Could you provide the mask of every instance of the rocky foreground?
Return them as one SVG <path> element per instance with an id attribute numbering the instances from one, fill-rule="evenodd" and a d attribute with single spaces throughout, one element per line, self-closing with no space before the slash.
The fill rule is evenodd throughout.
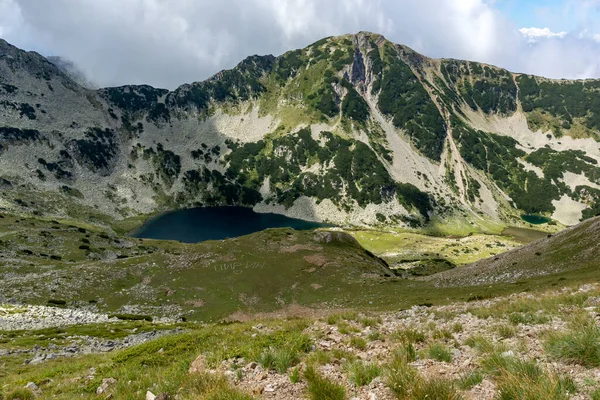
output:
<path id="1" fill-rule="evenodd" d="M 225 391 L 238 399 L 264 398 L 269 399 L 415 399 L 420 398 L 469 399 L 523 398 L 548 399 L 597 399 L 600 394 L 600 331 L 599 325 L 600 285 L 587 285 L 539 294 L 523 293 L 496 299 L 474 299 L 470 302 L 434 307 L 421 306 L 394 313 L 366 314 L 354 312 L 332 313 L 322 319 L 294 320 L 276 320 L 207 327 L 193 326 L 152 329 L 150 323 L 139 333 L 135 327 L 115 341 L 74 335 L 56 345 L 48 344 L 17 348 L 1 340 L 0 361 L 12 360 L 22 365 L 14 369 L 23 376 L 14 376 L 10 370 L 2 373 L 9 378 L 2 390 L 9 388 L 28 391 L 41 398 L 52 397 L 67 398 L 75 392 L 86 398 L 198 398 L 217 399 L 215 393 Z M 10 336 L 7 327 L 16 327 L 20 318 L 24 327 L 48 326 L 48 318 L 36 324 L 31 314 L 56 315 L 56 324 L 91 322 L 111 324 L 107 316 L 71 310 L 26 307 L 21 310 L 3 306 L 0 322 L 3 329 L 0 339 Z M 36 379 L 37 374 L 55 367 L 62 357 L 75 357 L 81 368 L 47 379 Z M 86 360 L 92 353 L 104 353 L 101 359 Z M 140 382 L 132 383 L 131 376 L 137 376 Z M 45 336 L 35 332 L 40 341 Z"/>

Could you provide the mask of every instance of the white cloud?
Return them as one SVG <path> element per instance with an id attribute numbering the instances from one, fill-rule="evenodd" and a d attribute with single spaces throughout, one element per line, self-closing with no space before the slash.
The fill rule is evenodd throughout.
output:
<path id="1" fill-rule="evenodd" d="M 130 83 L 144 83 L 171 88 L 183 83 L 205 79 L 219 70 L 232 67 L 246 56 L 254 54 L 280 54 L 288 50 L 305 46 L 323 37 L 367 30 L 381 33 L 394 42 L 405 44 L 428 56 L 470 59 L 498 65 L 516 71 L 559 77 L 600 76 L 600 44 L 591 37 L 584 38 L 541 30 L 543 39 L 533 43 L 487 0 L 162 0 L 0 0 L 0 35 L 19 47 L 36 50 L 48 55 L 60 55 L 74 62 L 99 85 L 116 85 Z"/>
<path id="2" fill-rule="evenodd" d="M 522 28 L 518 31 L 526 38 L 527 38 L 530 43 L 536 43 L 539 39 L 544 38 L 564 38 L 567 34 L 567 32 L 554 32 L 547 28 L 540 28 L 533 27 L 529 28 Z"/>

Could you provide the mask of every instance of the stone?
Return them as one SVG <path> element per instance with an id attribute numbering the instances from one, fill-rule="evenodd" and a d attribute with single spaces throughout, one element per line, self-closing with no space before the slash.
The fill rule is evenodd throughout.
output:
<path id="1" fill-rule="evenodd" d="M 25 384 L 25 388 L 29 389 L 30 390 L 35 392 L 39 390 L 39 387 L 33 382 L 28 382 L 26 386 Z"/>
<path id="2" fill-rule="evenodd" d="M 112 378 L 105 378 L 102 380 L 102 384 L 97 388 L 96 393 L 97 394 L 99 395 L 107 391 L 108 388 L 115 383 L 116 383 L 116 379 Z"/>
<path id="3" fill-rule="evenodd" d="M 156 394 L 155 396 L 152 392 L 148 391 L 146 393 L 145 399 L 148 400 L 156 400 Z"/>

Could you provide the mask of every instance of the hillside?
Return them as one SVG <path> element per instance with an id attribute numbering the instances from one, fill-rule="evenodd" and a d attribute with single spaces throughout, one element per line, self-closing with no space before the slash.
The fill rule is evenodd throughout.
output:
<path id="1" fill-rule="evenodd" d="M 532 277 L 589 268 L 600 269 L 600 217 L 595 217 L 576 226 L 567 229 L 555 235 L 548 235 L 548 238 L 538 240 L 527 246 L 515 249 L 499 255 L 464 266 L 450 273 L 445 272 L 431 276 L 430 279 L 438 286 L 464 286 L 487 285 L 499 282 L 515 282 Z"/>
<path id="2" fill-rule="evenodd" d="M 98 224 L 111 225 L 124 218 L 197 205 L 242 205 L 304 219 L 354 225 L 421 226 L 431 221 L 447 225 L 458 221 L 476 231 L 491 225 L 519 225 L 521 213 L 543 214 L 566 226 L 600 213 L 600 156 L 597 81 L 557 81 L 517 74 L 475 62 L 430 59 L 375 34 L 363 33 L 325 39 L 280 56 L 253 56 L 205 81 L 183 85 L 172 91 L 142 85 L 90 90 L 80 86 L 40 54 L 24 52 L 0 40 L 0 206 L 6 210 L 40 214 L 50 218 L 91 218 Z"/>

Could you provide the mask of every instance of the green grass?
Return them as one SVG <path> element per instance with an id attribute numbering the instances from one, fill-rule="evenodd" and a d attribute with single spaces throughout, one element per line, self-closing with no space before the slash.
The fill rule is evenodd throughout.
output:
<path id="1" fill-rule="evenodd" d="M 593 318 L 587 314 L 582 313 L 574 316 L 570 322 L 569 330 L 556 332 L 554 331 L 549 332 L 545 340 L 544 347 L 547 354 L 554 359 L 569 363 L 578 364 L 588 367 L 600 367 L 600 329 Z"/>
<path id="2" fill-rule="evenodd" d="M 428 358 L 438 361 L 442 362 L 446 362 L 448 363 L 452 362 L 452 353 L 449 348 L 445 345 L 441 343 L 432 343 L 427 347 L 426 352 Z"/>
<path id="3" fill-rule="evenodd" d="M 381 372 L 381 368 L 375 363 L 368 363 L 361 361 L 355 361 L 345 365 L 344 368 L 348 375 L 351 382 L 352 382 L 357 386 L 364 386 L 370 384 L 376 377 L 380 376 Z"/>
<path id="4" fill-rule="evenodd" d="M 307 365 L 321 365 L 330 364 L 333 360 L 334 356 L 331 351 L 317 350 L 312 352 L 307 356 L 305 361 Z"/>
<path id="5" fill-rule="evenodd" d="M 350 340 L 350 346 L 359 350 L 364 350 L 367 346 L 367 342 L 364 338 L 356 336 L 352 336 Z"/>
<path id="6" fill-rule="evenodd" d="M 419 374 L 415 368 L 409 365 L 403 354 L 395 354 L 392 359 L 392 360 L 386 368 L 385 377 L 386 384 L 398 399 L 407 399 L 415 383 L 419 378 Z"/>
<path id="7" fill-rule="evenodd" d="M 36 397 L 34 393 L 30 390 L 26 388 L 20 388 L 12 391 L 7 394 L 6 399 L 7 400 L 34 400 Z"/>
<path id="8" fill-rule="evenodd" d="M 503 325 L 499 325 L 495 328 L 499 336 L 504 339 L 511 338 L 515 336 L 517 332 L 515 327 L 511 325 L 505 324 L 501 324 Z"/>
<path id="9" fill-rule="evenodd" d="M 479 370 L 475 370 L 462 374 L 458 382 L 459 387 L 463 390 L 468 390 L 475 386 L 476 386 L 482 382 L 484 378 L 484 374 Z"/>
<path id="10" fill-rule="evenodd" d="M 311 366 L 307 366 L 304 372 L 304 377 L 308 383 L 308 392 L 310 400 L 345 400 L 346 396 L 346 392 L 345 387 L 322 376 Z"/>
<path id="11" fill-rule="evenodd" d="M 413 329 L 400 329 L 392 334 L 392 339 L 405 342 L 412 343 L 421 343 L 425 342 L 426 338 L 425 334 L 423 332 Z"/>
<path id="12" fill-rule="evenodd" d="M 450 380 L 435 378 L 424 378 L 416 369 L 410 365 L 404 352 L 400 352 L 393 355 L 391 362 L 386 366 L 384 375 L 386 384 L 398 399 L 403 400 L 435 399 L 444 400 L 458 400 L 462 398 L 459 393 L 456 383 Z"/>
<path id="13" fill-rule="evenodd" d="M 247 395 L 223 387 L 218 379 L 214 382 L 202 376 L 193 379 L 188 373 L 190 363 L 200 355 L 204 356 L 208 368 L 216 368 L 222 361 L 243 357 L 248 360 L 257 360 L 260 355 L 270 351 L 274 353 L 272 367 L 281 370 L 286 369 L 311 350 L 311 341 L 302 331 L 307 327 L 305 320 L 278 320 L 261 322 L 269 332 L 252 336 L 256 331 L 251 323 L 201 326 L 190 325 L 187 333 L 165 336 L 137 346 L 107 354 L 95 354 L 54 360 L 35 365 L 23 365 L 23 358 L 0 357 L 0 375 L 5 393 L 21 388 L 28 382 L 48 382 L 41 386 L 45 397 L 61 399 L 94 398 L 96 389 L 104 377 L 117 377 L 117 382 L 109 391 L 116 399 L 140 398 L 150 386 L 155 393 L 179 394 L 184 398 L 247 399 Z M 88 381 L 74 379 L 79 376 L 88 376 L 90 367 L 95 367 L 98 371 L 94 378 Z M 211 390 L 211 386 L 219 387 L 219 391 Z"/>
<path id="14" fill-rule="evenodd" d="M 493 375 L 499 392 L 498 399 L 502 400 L 523 399 L 568 399 L 576 390 L 574 382 L 569 378 L 564 378 L 552 372 L 547 371 L 540 366 L 535 361 L 523 360 L 513 357 L 508 357 L 497 354 L 493 354 L 483 361 L 483 368 L 489 373 Z"/>
<path id="15" fill-rule="evenodd" d="M 353 309 L 345 314 L 331 316 L 326 320 L 340 325 L 342 332 L 352 332 L 364 326 L 375 326 L 379 321 L 368 316 L 371 311 L 407 308 L 417 304 L 441 305 L 484 296 L 492 297 L 517 292 L 543 290 L 554 285 L 569 286 L 597 280 L 597 269 L 589 268 L 513 283 L 464 288 L 434 288 L 430 282 L 384 277 L 385 270 L 361 249 L 348 243 L 315 243 L 313 232 L 300 232 L 287 229 L 274 229 L 230 240 L 192 244 L 127 238 L 93 226 L 82 227 L 69 223 L 5 214 L 5 218 L 0 219 L 0 232 L 8 233 L 0 239 L 0 253 L 9 249 L 24 249 L 32 253 L 19 255 L 22 262 L 17 264 L 0 260 L 0 273 L 15 274 L 23 279 L 0 283 L 0 292 L 30 304 L 46 304 L 49 299 L 65 300 L 67 308 L 77 303 L 93 301 L 100 311 L 115 314 L 125 305 L 139 305 L 145 315 L 160 316 L 165 305 L 171 305 L 189 320 L 213 321 L 225 318 L 245 318 L 249 313 L 278 311 L 285 303 L 320 308 L 325 302 L 333 309 Z M 542 300 L 505 301 L 492 309 L 472 308 L 473 313 L 482 318 L 511 315 L 513 320 L 542 322 L 532 311 L 539 305 L 545 308 L 543 317 L 558 312 L 559 304 L 544 304 Z M 113 251 L 127 258 L 98 261 L 89 259 L 89 251 L 78 249 L 84 239 L 89 241 L 91 249 Z M 53 284 L 53 288 L 32 276 L 42 265 Z M 309 261 L 312 256 L 327 261 L 328 268 L 318 268 Z M 579 295 L 563 299 L 566 306 L 578 303 L 584 296 Z M 62 260 L 49 260 L 52 254 L 62 254 Z M 298 251 L 282 252 L 297 245 Z M 135 296 L 141 287 L 145 296 Z M 315 290 L 313 284 L 319 284 L 322 288 Z M 45 236 L 39 236 L 41 232 L 50 232 Z M 283 259 L 286 267 L 281 269 Z"/>

